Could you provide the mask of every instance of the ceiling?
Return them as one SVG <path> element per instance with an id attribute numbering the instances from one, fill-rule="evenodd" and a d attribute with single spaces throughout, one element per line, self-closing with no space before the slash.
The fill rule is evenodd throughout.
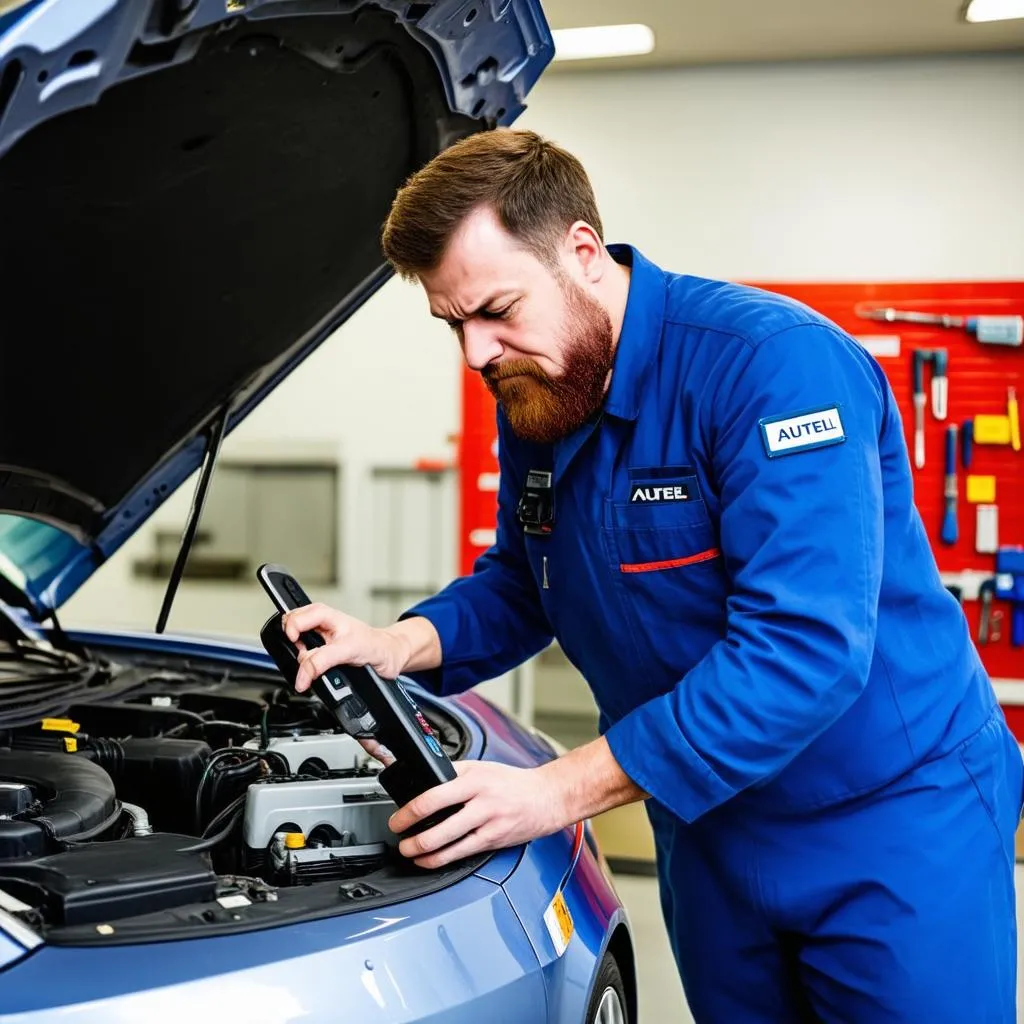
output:
<path id="1" fill-rule="evenodd" d="M 655 52 L 642 57 L 555 62 L 548 73 L 618 68 L 739 62 L 909 55 L 1024 49 L 1024 20 L 969 25 L 959 18 L 963 0 L 628 0 L 541 0 L 552 29 L 604 24 L 643 23 L 654 29 Z"/>

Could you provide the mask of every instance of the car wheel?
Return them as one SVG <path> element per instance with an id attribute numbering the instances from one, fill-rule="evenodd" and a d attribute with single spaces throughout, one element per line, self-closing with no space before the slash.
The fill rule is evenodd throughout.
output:
<path id="1" fill-rule="evenodd" d="M 627 1004 L 622 977 L 615 957 L 608 952 L 602 960 L 591 998 L 586 1019 L 587 1024 L 629 1024 Z"/>

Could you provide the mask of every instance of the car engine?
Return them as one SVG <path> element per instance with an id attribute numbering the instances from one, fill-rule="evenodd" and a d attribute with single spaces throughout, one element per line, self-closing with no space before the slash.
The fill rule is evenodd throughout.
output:
<path id="1" fill-rule="evenodd" d="M 358 893 L 361 880 L 410 871 L 387 824 L 396 807 L 376 779 L 382 767 L 353 738 L 338 732 L 316 700 L 293 692 L 271 674 L 219 672 L 216 681 L 180 671 L 147 672 L 136 667 L 127 672 L 126 685 L 31 726 L 0 731 L 0 907 L 57 926 L 94 925 L 124 916 L 154 914 L 202 901 L 230 898 L 230 888 L 273 901 L 277 891 L 329 882 Z M 433 722 L 451 757 L 456 756 L 465 738 L 455 722 L 439 714 Z"/>

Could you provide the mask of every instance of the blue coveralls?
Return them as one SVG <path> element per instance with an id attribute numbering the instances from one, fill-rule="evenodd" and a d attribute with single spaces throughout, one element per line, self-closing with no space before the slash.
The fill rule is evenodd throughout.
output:
<path id="1" fill-rule="evenodd" d="M 552 447 L 521 442 L 499 412 L 500 489 L 496 544 L 477 561 L 474 572 L 406 613 L 429 617 L 442 639 L 443 668 L 417 677 L 437 692 L 454 694 L 515 667 L 555 639 L 595 693 L 603 733 L 622 768 L 648 793 L 665 919 L 690 1006 L 698 1022 L 783 1024 L 806 1013 L 831 1022 L 1014 1022 L 1016 959 L 1013 835 L 1022 810 L 1023 764 L 955 599 L 944 588 L 912 497 L 912 477 L 898 408 L 882 370 L 854 340 L 821 316 L 792 300 L 738 285 L 666 273 L 629 246 L 610 246 L 614 258 L 632 267 L 627 308 L 608 395 L 599 417 Z M 553 470 L 555 525 L 549 536 L 525 534 L 516 511 L 526 473 Z"/>

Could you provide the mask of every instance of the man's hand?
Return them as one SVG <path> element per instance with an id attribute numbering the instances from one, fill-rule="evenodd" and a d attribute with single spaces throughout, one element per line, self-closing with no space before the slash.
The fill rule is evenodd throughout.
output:
<path id="1" fill-rule="evenodd" d="M 319 602 L 286 613 L 283 618 L 284 632 L 299 649 L 299 666 L 294 687 L 299 693 L 307 690 L 316 678 L 337 665 L 370 666 L 384 679 L 393 680 L 406 671 L 436 667 L 440 662 L 440 642 L 434 627 L 425 618 L 413 618 L 384 629 L 376 628 Z M 325 646 L 307 649 L 298 637 L 308 631 L 319 633 L 325 641 Z"/>
<path id="2" fill-rule="evenodd" d="M 397 811 L 388 822 L 393 832 L 401 833 L 441 809 L 462 803 L 463 808 L 434 827 L 400 842 L 399 851 L 422 867 L 434 869 L 479 853 L 507 848 L 553 833 L 609 809 L 646 798 L 647 794 L 622 771 L 603 737 L 537 768 L 525 769 L 487 762 L 455 762 L 458 778 L 428 790 Z"/>
<path id="3" fill-rule="evenodd" d="M 524 769 L 491 762 L 466 761 L 455 763 L 458 778 L 426 791 L 392 815 L 389 825 L 393 832 L 401 833 L 421 820 L 446 807 L 462 803 L 463 809 L 421 834 L 401 840 L 399 851 L 423 868 L 437 868 L 482 852 L 507 848 L 555 832 L 569 824 L 568 811 L 560 803 L 560 795 L 552 780 L 541 777 L 539 769 Z"/>

